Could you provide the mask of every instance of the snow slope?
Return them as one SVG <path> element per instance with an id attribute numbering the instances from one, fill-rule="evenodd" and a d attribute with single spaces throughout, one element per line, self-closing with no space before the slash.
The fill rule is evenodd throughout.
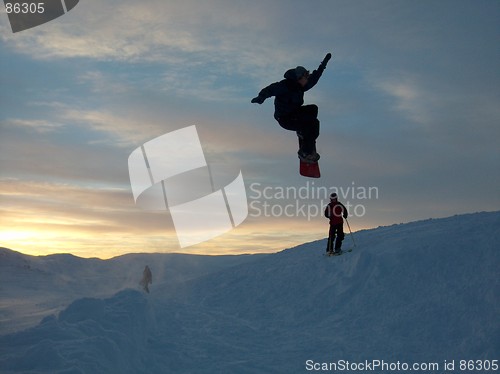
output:
<path id="1" fill-rule="evenodd" d="M 46 316 L 60 312 L 76 299 L 84 297 L 108 297 L 125 288 L 137 288 L 145 266 L 149 265 L 153 270 L 153 290 L 156 284 L 167 284 L 173 287 L 175 284 L 231 266 L 252 260 L 259 256 L 199 256 L 176 254 L 129 254 L 105 261 L 97 259 L 83 259 L 72 255 L 28 256 L 0 247 L 0 335 L 35 326 Z"/>
<path id="2" fill-rule="evenodd" d="M 245 258 L 242 262 L 216 267 L 176 281 L 154 283 L 150 295 L 128 288 L 108 297 L 79 298 L 57 315 L 47 317 L 37 326 L 0 337 L 0 372 L 82 373 L 301 373 L 317 364 L 347 361 L 352 365 L 378 359 L 387 364 L 437 364 L 432 372 L 446 373 L 444 363 L 454 363 L 458 373 L 459 360 L 500 360 L 500 305 L 499 266 L 500 212 L 472 214 L 391 226 L 356 233 L 356 249 L 340 257 L 324 257 L 325 240 L 309 243 L 274 254 Z M 353 242 L 346 236 L 345 248 Z M 376 372 L 389 372 L 375 366 Z"/>

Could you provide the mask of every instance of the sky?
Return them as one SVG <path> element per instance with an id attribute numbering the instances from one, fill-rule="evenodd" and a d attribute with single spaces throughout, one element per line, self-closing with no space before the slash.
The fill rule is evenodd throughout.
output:
<path id="1" fill-rule="evenodd" d="M 349 226 L 354 231 L 423 219 L 500 209 L 500 105 L 499 1 L 251 1 L 226 0 L 186 1 L 81 0 L 69 13 L 39 26 L 13 33 L 5 10 L 0 15 L 0 245 L 28 254 L 72 253 L 79 256 L 107 258 L 131 252 L 179 252 L 210 255 L 273 252 L 327 236 L 328 222 L 321 213 L 330 192 L 336 192 L 350 211 Z M 247 193 L 248 215 L 243 223 L 223 235 L 186 248 L 180 246 L 169 210 L 152 212 L 135 204 L 128 169 L 128 155 L 151 139 L 195 124 L 206 160 L 218 172 L 214 185 L 225 186 L 241 172 Z M 282 79 L 285 71 L 300 65 L 314 71 L 328 52 L 333 56 L 317 85 L 305 94 L 305 104 L 319 105 L 320 136 L 317 142 L 322 178 L 309 180 L 298 175 L 297 135 L 281 128 L 274 119 L 272 98 L 260 105 L 249 103 L 264 86 Z"/>

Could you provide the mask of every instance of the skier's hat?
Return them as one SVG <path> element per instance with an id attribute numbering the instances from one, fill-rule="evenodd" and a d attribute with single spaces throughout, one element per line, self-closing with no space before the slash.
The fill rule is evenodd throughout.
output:
<path id="1" fill-rule="evenodd" d="M 298 80 L 304 76 L 309 76 L 309 71 L 302 66 L 297 66 L 295 69 L 295 74 Z"/>
<path id="2" fill-rule="evenodd" d="M 331 193 L 330 195 L 330 199 L 333 200 L 338 198 L 338 197 L 337 193 Z"/>

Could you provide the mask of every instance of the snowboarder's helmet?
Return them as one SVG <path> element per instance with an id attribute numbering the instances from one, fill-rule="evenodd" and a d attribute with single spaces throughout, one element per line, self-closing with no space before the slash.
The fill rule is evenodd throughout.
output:
<path id="1" fill-rule="evenodd" d="M 302 66 L 297 66 L 295 69 L 295 74 L 297 78 L 297 80 L 303 77 L 304 76 L 309 76 L 309 71 Z"/>
<path id="2" fill-rule="evenodd" d="M 338 197 L 337 193 L 331 193 L 330 198 L 332 200 L 334 200 L 338 198 Z"/>

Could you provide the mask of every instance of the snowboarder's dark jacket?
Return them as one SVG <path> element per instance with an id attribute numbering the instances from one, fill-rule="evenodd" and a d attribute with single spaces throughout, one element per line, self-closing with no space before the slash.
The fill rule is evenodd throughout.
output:
<path id="1" fill-rule="evenodd" d="M 337 200 L 335 199 L 330 202 L 325 209 L 324 213 L 326 217 L 330 219 L 330 225 L 335 225 L 344 223 L 343 222 L 343 218 L 347 218 L 348 217 L 348 213 L 346 207 L 341 203 Z"/>
<path id="2" fill-rule="evenodd" d="M 309 76 L 307 84 L 303 87 L 297 82 L 300 77 L 297 77 L 296 73 L 296 69 L 289 69 L 284 75 L 285 79 L 279 82 L 275 82 L 261 90 L 258 96 L 262 102 L 269 97 L 275 96 L 274 104 L 275 106 L 275 111 L 274 116 L 278 121 L 291 114 L 304 104 L 303 93 L 315 86 L 326 67 L 322 64 L 314 71 Z"/>

